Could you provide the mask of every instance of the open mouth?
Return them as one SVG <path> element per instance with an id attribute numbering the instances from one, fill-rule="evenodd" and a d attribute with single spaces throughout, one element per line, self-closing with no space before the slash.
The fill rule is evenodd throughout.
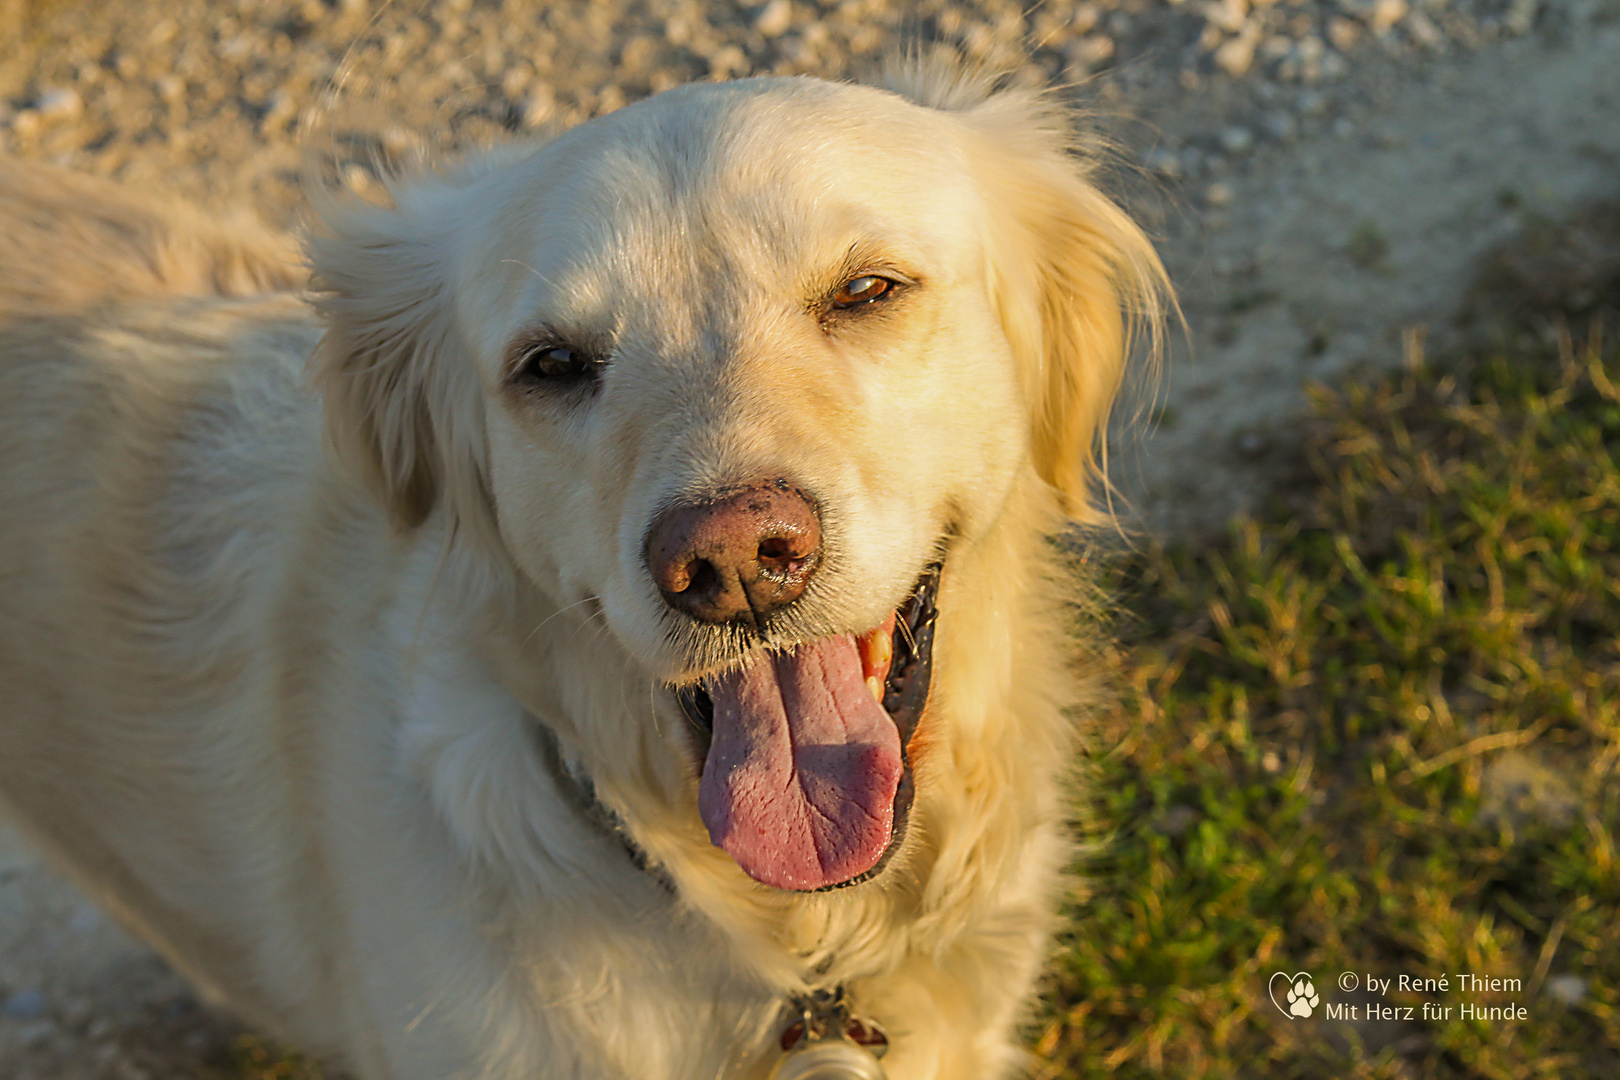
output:
<path id="1" fill-rule="evenodd" d="M 909 599 L 877 627 L 860 635 L 843 635 L 752 654 L 739 668 L 674 691 L 684 713 L 695 728 L 703 767 L 698 804 L 712 839 L 758 881 L 784 889 L 813 891 L 853 885 L 880 872 L 904 836 L 913 790 L 908 749 L 928 699 L 940 563 L 924 571 Z"/>

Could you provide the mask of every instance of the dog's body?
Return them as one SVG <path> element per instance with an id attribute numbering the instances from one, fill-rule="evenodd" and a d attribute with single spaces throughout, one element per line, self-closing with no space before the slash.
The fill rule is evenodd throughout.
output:
<path id="1" fill-rule="evenodd" d="M 1085 181 L 1046 105 L 936 71 L 897 94 L 799 79 L 674 90 L 545 145 L 398 190 L 396 207 L 337 210 L 311 249 L 319 295 L 312 310 L 284 243 L 245 226 L 225 229 L 82 182 L 0 163 L 0 251 L 16 275 L 0 282 L 0 798 L 80 881 L 207 991 L 262 1026 L 373 1078 L 760 1078 L 777 1065 L 787 1003 L 810 989 L 840 987 L 892 1043 L 883 1066 L 894 1080 L 984 1080 L 1016 1067 L 1015 1028 L 1038 968 L 1065 859 L 1063 779 L 1082 680 L 1072 669 L 1070 583 L 1049 538 L 1085 499 L 1088 455 L 1121 373 L 1129 308 L 1155 296 L 1159 271 L 1145 240 Z M 767 482 L 818 538 L 790 598 L 722 619 L 690 606 L 681 558 L 660 562 L 655 539 L 737 519 Z M 899 739 L 870 699 L 845 700 L 894 613 L 940 563 L 927 709 Z M 786 712 L 770 732 L 753 704 L 774 670 Z M 703 687 L 708 732 L 688 721 L 671 687 Z M 748 769 L 773 767 L 792 762 L 763 794 Z"/>

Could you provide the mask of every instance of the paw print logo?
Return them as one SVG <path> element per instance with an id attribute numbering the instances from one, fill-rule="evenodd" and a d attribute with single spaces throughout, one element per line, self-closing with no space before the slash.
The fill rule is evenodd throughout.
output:
<path id="1" fill-rule="evenodd" d="M 1269 994 L 1275 1006 L 1288 1018 L 1309 1018 L 1320 1004 L 1320 998 L 1308 973 L 1301 972 L 1292 974 L 1277 972 L 1272 975 L 1268 985 Z M 1280 979 L 1283 985 L 1278 985 Z"/>

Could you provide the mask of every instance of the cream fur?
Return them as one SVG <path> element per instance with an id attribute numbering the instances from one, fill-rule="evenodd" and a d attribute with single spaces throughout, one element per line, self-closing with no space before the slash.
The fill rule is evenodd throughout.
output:
<path id="1" fill-rule="evenodd" d="M 1054 104 L 944 67 L 900 71 L 884 89 L 780 78 L 676 89 L 527 149 L 396 183 L 393 207 L 330 206 L 311 244 L 313 305 L 283 241 L 259 231 L 0 161 L 0 253 L 28 272 L 0 282 L 0 796 L 69 871 L 207 992 L 253 1021 L 372 1080 L 765 1077 L 787 994 L 840 982 L 894 1042 L 884 1066 L 893 1080 L 974 1080 L 1009 1075 L 1068 853 L 1063 779 L 1087 677 L 1076 665 L 1074 582 L 1048 539 L 1088 505 L 1093 453 L 1130 349 L 1130 325 L 1158 308 L 1163 274 L 1147 240 L 1092 184 Z M 918 793 L 909 835 L 891 866 L 871 882 L 821 895 L 778 892 L 752 882 L 707 838 L 696 808 L 696 758 L 667 686 L 729 661 L 723 644 L 682 627 L 659 599 L 639 555 L 651 519 L 676 494 L 754 475 L 793 475 L 821 504 L 829 562 L 775 636 L 780 643 L 876 626 L 945 545 L 933 696 L 912 748 Z M 612 352 L 597 394 L 569 404 L 518 390 L 509 378 L 512 343 L 542 324 Z M 916 284 L 878 313 L 823 326 L 804 307 L 854 265 L 905 272 Z M 587 819 L 543 759 L 542 723 L 674 888 L 673 895 Z"/>

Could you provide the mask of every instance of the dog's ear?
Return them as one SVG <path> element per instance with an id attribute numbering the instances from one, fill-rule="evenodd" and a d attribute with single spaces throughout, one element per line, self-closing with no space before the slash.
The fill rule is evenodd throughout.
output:
<path id="1" fill-rule="evenodd" d="M 323 396 L 327 438 L 340 461 L 359 471 L 379 492 L 397 528 L 418 527 L 442 501 L 455 528 L 490 512 L 479 378 L 457 325 L 453 294 L 456 234 L 446 225 L 457 218 L 452 207 L 436 207 L 446 193 L 426 187 L 396 194 L 393 207 L 329 200 L 321 207 L 322 226 L 307 243 L 318 307 L 328 326 L 314 361 L 313 377 Z"/>
<path id="2" fill-rule="evenodd" d="M 1069 112 L 1048 93 L 1023 89 L 996 89 L 996 79 L 952 59 L 913 60 L 890 70 L 884 85 L 918 103 L 951 112 L 965 125 L 976 152 L 969 154 L 994 220 L 989 241 L 989 284 L 1017 362 L 1029 404 L 1032 451 L 1037 473 L 1056 490 L 1068 514 L 1084 521 L 1105 517 L 1091 501 L 1098 481 L 1106 484 L 1106 441 L 1109 416 L 1142 331 L 1146 331 L 1145 360 L 1155 362 L 1164 310 L 1172 305 L 1167 276 L 1149 238 L 1094 182 L 1095 156 L 1079 147 Z"/>

